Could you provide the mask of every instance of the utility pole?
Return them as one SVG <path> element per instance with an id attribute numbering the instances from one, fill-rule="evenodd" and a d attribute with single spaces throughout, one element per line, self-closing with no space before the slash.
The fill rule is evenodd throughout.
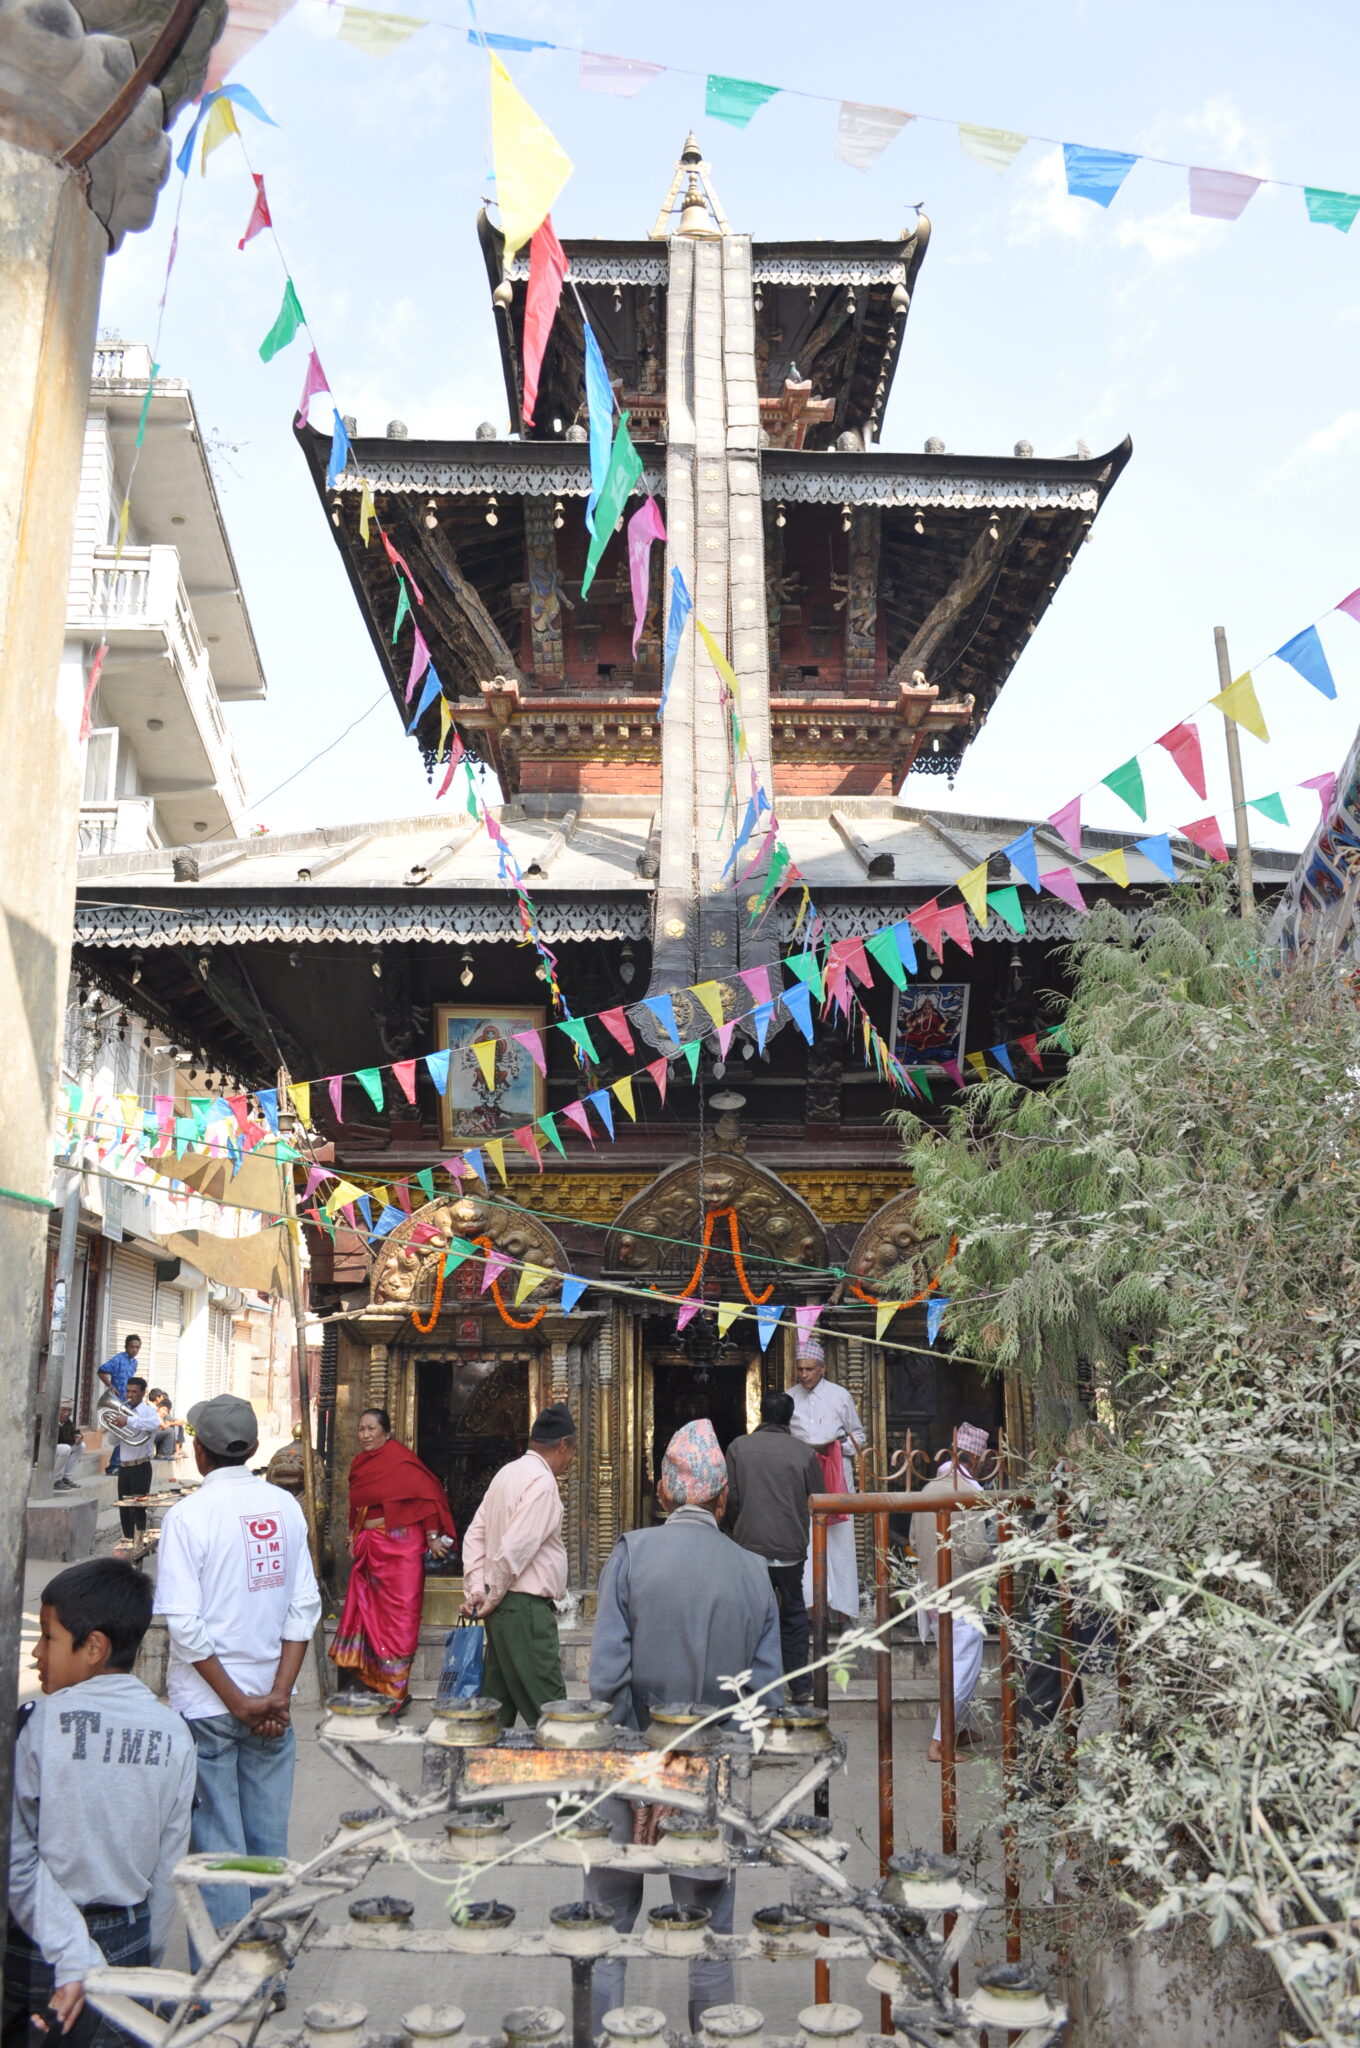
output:
<path id="1" fill-rule="evenodd" d="M 1238 726 L 1224 713 L 1226 746 L 1234 817 L 1240 917 L 1250 922 L 1255 916 L 1254 883 Z M 1227 690 L 1233 681 L 1224 628 L 1216 625 L 1214 632 L 1220 692 Z"/>
<path id="2" fill-rule="evenodd" d="M 62 1203 L 60 1235 L 53 1293 L 48 1352 L 42 1393 L 38 1458 L 33 1483 L 33 1497 L 43 1499 L 51 1495 L 54 1479 L 56 1442 L 70 1318 L 70 1301 L 77 1243 L 82 1175 L 78 1168 L 70 1170 Z"/>
<path id="3" fill-rule="evenodd" d="M 313 1565 L 324 1599 L 326 1590 L 323 1572 L 324 1531 L 321 1526 L 317 1469 L 312 1432 L 310 1375 L 306 1339 L 307 1315 L 300 1255 L 300 1231 L 291 1161 L 280 1165 L 281 1203 L 285 1224 L 290 1292 L 294 1319 L 305 1507 Z M 330 1687 L 324 1637 L 325 1619 L 324 1609 L 312 1641 L 317 1671 L 319 1704 L 324 1705 Z M 292 1105 L 288 1069 L 280 1067 L 277 1077 L 279 1105 Z"/>

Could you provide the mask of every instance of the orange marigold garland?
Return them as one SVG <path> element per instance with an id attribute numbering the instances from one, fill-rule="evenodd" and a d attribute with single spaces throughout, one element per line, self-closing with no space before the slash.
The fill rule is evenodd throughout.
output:
<path id="1" fill-rule="evenodd" d="M 511 1328 L 522 1331 L 534 1328 L 548 1312 L 546 1304 L 526 1319 L 522 1320 L 513 1315 L 507 1308 L 501 1295 L 499 1277 L 493 1277 L 491 1283 L 491 1293 L 502 1320 Z M 487 1252 L 494 1249 L 492 1240 L 485 1235 L 472 1241 Z"/>
<path id="2" fill-rule="evenodd" d="M 951 1241 L 949 1251 L 942 1265 L 923 1290 L 909 1299 L 898 1302 L 896 1307 L 903 1309 L 916 1305 L 935 1292 L 949 1263 L 955 1258 L 959 1247 L 959 1240 L 955 1236 Z M 877 1306 L 882 1298 L 869 1293 L 852 1279 L 849 1283 L 849 1292 L 861 1301 Z"/>
<path id="3" fill-rule="evenodd" d="M 714 1224 L 720 1220 L 726 1220 L 730 1246 L 740 1286 L 748 1302 L 754 1306 L 767 1302 L 775 1289 L 773 1281 L 759 1296 L 753 1292 L 748 1280 L 740 1247 L 738 1219 L 736 1209 L 730 1206 L 708 1212 L 705 1217 L 701 1252 L 688 1282 L 680 1293 L 679 1299 L 687 1298 L 699 1284 L 703 1276 L 711 1245 Z"/>
<path id="4" fill-rule="evenodd" d="M 415 1329 L 422 1334 L 428 1334 L 432 1332 L 441 1312 L 446 1275 L 446 1265 L 442 1261 L 437 1275 L 432 1305 L 428 1320 L 421 1322 L 418 1310 L 411 1308 L 411 1320 Z"/>

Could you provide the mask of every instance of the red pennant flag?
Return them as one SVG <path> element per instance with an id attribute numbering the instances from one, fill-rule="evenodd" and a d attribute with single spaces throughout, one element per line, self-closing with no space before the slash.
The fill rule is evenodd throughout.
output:
<path id="1" fill-rule="evenodd" d="M 1208 854 L 1211 859 L 1226 863 L 1229 855 L 1216 818 L 1211 814 L 1199 820 L 1179 826 L 1181 833 Z"/>
<path id="2" fill-rule="evenodd" d="M 235 1095 L 226 1098 L 241 1131 L 248 1136 L 250 1131 L 250 1121 L 248 1115 L 248 1098 L 244 1095 Z"/>
<path id="3" fill-rule="evenodd" d="M 243 250 L 247 243 L 265 228 L 273 225 L 265 191 L 263 175 L 251 173 L 256 190 L 253 208 L 244 234 L 238 243 L 238 250 Z"/>
<path id="4" fill-rule="evenodd" d="M 940 909 L 938 913 L 940 929 L 971 956 L 974 951 L 969 929 L 967 904 L 957 904 Z"/>
<path id="5" fill-rule="evenodd" d="M 584 1104 L 578 1100 L 566 1106 L 561 1113 L 590 1140 L 593 1149 L 595 1142 L 594 1136 Z"/>
<path id="6" fill-rule="evenodd" d="M 532 1158 L 541 1175 L 543 1169 L 540 1148 L 531 1126 L 527 1124 L 512 1131 L 513 1138 Z"/>
<path id="7" fill-rule="evenodd" d="M 423 596 L 405 559 L 393 546 L 387 532 L 379 527 L 380 537 L 389 562 L 393 568 L 404 574 L 418 603 L 423 604 Z"/>
<path id="8" fill-rule="evenodd" d="M 394 1062 L 391 1070 L 408 1103 L 415 1104 L 415 1077 L 416 1061 L 412 1059 Z"/>
<path id="9" fill-rule="evenodd" d="M 1035 1067 L 1040 1071 L 1044 1071 L 1043 1061 L 1038 1046 L 1037 1034 L 1031 1034 L 1021 1037 L 1016 1041 Z"/>
<path id="10" fill-rule="evenodd" d="M 863 939 L 856 935 L 833 942 L 828 953 L 828 971 L 834 977 L 840 969 L 848 970 L 849 974 L 863 986 L 872 986 L 872 974 L 868 961 Z"/>
<path id="11" fill-rule="evenodd" d="M 407 1216 L 411 1214 L 411 1202 L 409 1184 L 405 1182 L 397 1182 L 392 1191 L 395 1204 L 401 1208 Z"/>
<path id="12" fill-rule="evenodd" d="M 633 1054 L 635 1050 L 634 1041 L 626 1020 L 623 1008 L 618 1006 L 599 1013 L 600 1020 L 613 1038 L 620 1044 L 626 1053 Z"/>
<path id="13" fill-rule="evenodd" d="M 668 1061 L 664 1058 L 660 1058 L 647 1066 L 646 1070 L 657 1086 L 663 1107 L 665 1102 L 669 1068 Z"/>
<path id="14" fill-rule="evenodd" d="M 541 366 L 560 300 L 567 269 L 567 259 L 556 236 L 549 214 L 531 238 L 529 270 L 523 332 L 524 385 L 522 414 L 525 426 L 533 425 Z"/>
<path id="15" fill-rule="evenodd" d="M 78 736 L 81 741 L 88 739 L 92 730 L 91 717 L 92 700 L 99 684 L 108 648 L 105 640 L 97 650 L 91 666 L 83 702 Z"/>
<path id="16" fill-rule="evenodd" d="M 461 762 L 465 751 L 459 734 L 455 729 L 451 734 L 449 763 L 444 780 L 436 794 L 436 800 L 443 797 L 447 792 L 452 782 L 455 771 Z"/>
<path id="17" fill-rule="evenodd" d="M 1157 744 L 1169 752 L 1181 773 L 1201 800 L 1208 800 L 1200 740 L 1197 729 L 1192 722 L 1177 724 L 1158 739 Z"/>

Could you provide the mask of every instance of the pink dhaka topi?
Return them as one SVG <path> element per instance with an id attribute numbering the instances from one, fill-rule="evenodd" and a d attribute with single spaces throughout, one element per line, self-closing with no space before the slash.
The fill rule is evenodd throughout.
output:
<path id="1" fill-rule="evenodd" d="M 965 1423 L 959 1425 L 955 1433 L 956 1442 L 959 1449 L 979 1456 L 987 1451 L 989 1444 L 989 1433 L 976 1425 Z"/>
<path id="2" fill-rule="evenodd" d="M 727 1466 L 711 1421 L 703 1418 L 687 1424 L 673 1435 L 664 1454 L 661 1479 L 675 1505 L 703 1504 L 715 1499 L 727 1482 Z"/>

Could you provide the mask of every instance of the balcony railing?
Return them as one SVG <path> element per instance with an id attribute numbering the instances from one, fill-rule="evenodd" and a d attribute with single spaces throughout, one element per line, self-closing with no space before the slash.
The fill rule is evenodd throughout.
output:
<path id="1" fill-rule="evenodd" d="M 151 353 L 145 344 L 101 343 L 95 349 L 92 368 L 94 382 L 127 382 L 145 384 L 151 379 Z"/>
<path id="2" fill-rule="evenodd" d="M 150 798 L 126 798 L 103 804 L 81 804 L 78 823 L 78 852 L 81 856 L 154 850 L 162 844 L 154 826 L 154 800 Z"/>

